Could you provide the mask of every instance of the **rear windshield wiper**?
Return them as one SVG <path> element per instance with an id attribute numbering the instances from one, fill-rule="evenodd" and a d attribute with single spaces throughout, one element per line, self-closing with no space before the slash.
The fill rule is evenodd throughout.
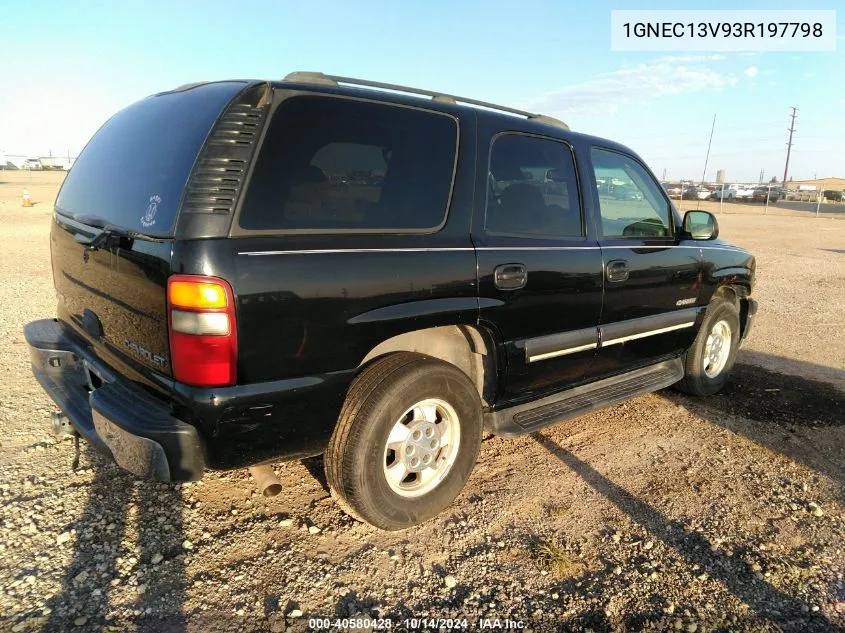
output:
<path id="1" fill-rule="evenodd" d="M 95 250 L 114 240 L 122 238 L 132 240 L 139 239 L 145 241 L 159 242 L 165 239 L 144 234 L 130 229 L 126 229 L 109 223 L 99 216 L 79 214 L 73 214 L 56 207 L 57 212 L 70 218 L 74 221 L 95 229 L 100 229 L 99 234 L 92 236 L 88 231 L 76 229 L 74 240 L 90 250 Z"/>
<path id="2" fill-rule="evenodd" d="M 149 241 L 156 241 L 156 239 L 131 230 L 123 229 L 109 224 L 103 223 L 98 234 L 93 237 L 80 232 L 76 233 L 75 237 L 75 241 L 85 246 L 87 250 L 96 250 L 111 243 L 116 239 L 118 240 L 122 238 L 129 239 L 139 239 Z M 91 225 L 96 227 L 96 224 L 91 223 Z M 84 223 L 89 224 L 89 222 Z"/>

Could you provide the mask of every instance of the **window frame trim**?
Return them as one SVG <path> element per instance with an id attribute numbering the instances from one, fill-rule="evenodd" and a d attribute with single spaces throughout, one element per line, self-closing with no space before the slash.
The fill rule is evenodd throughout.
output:
<path id="1" fill-rule="evenodd" d="M 286 91 L 283 98 L 273 105 L 259 146 L 249 167 L 249 174 L 232 219 L 229 237 L 266 237 L 296 235 L 399 235 L 406 234 L 427 235 L 439 233 L 446 225 L 450 215 L 456 183 L 462 134 L 460 118 L 454 114 L 440 110 L 361 97 L 318 92 L 296 91 L 290 92 Z M 438 225 L 425 228 L 372 228 L 356 229 L 344 228 L 250 229 L 240 226 L 241 214 L 264 146 L 269 140 L 269 134 L 274 118 L 281 107 L 289 101 L 303 97 L 364 103 L 398 108 L 443 116 L 455 123 L 455 150 L 450 183 L 442 219 Z"/>
<path id="2" fill-rule="evenodd" d="M 598 240 L 614 240 L 629 243 L 633 241 L 657 241 L 661 243 L 675 243 L 677 239 L 677 228 L 675 224 L 675 217 L 674 208 L 668 195 L 654 175 L 644 162 L 628 152 L 602 145 L 590 144 L 590 162 L 593 184 L 598 183 L 592 154 L 594 150 L 598 150 L 619 155 L 628 159 L 640 166 L 648 177 L 656 186 L 666 205 L 670 234 L 662 237 L 642 236 L 609 236 L 604 234 L 602 219 L 600 198 L 596 189 L 597 225 Z"/>
<path id="3" fill-rule="evenodd" d="M 481 229 L 485 235 L 497 237 L 506 237 L 537 240 L 576 241 L 587 241 L 587 235 L 586 216 L 582 185 L 578 165 L 578 160 L 574 145 L 565 139 L 555 137 L 516 130 L 502 130 L 491 137 L 488 149 L 484 193 L 484 215 Z M 571 156 L 576 185 L 576 193 L 579 207 L 581 231 L 579 235 L 545 234 L 496 231 L 492 231 L 487 228 L 488 207 L 490 198 L 489 183 L 494 145 L 499 138 L 506 135 L 513 136 L 519 136 L 549 141 L 560 144 L 568 148 Z"/>

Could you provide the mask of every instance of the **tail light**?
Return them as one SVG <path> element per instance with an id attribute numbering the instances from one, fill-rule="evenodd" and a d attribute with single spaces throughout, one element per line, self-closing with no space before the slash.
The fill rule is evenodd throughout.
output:
<path id="1" fill-rule="evenodd" d="M 226 281 L 215 277 L 195 275 L 173 275 L 167 281 L 167 301 L 171 359 L 174 378 L 178 381 L 190 385 L 207 387 L 233 385 L 237 378 L 237 332 L 232 289 Z"/>

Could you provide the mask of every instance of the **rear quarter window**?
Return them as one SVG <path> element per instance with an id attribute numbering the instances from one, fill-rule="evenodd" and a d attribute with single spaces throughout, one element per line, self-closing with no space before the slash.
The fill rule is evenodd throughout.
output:
<path id="1" fill-rule="evenodd" d="M 328 232 L 430 231 L 442 225 L 446 215 L 455 167 L 458 135 L 457 123 L 451 116 L 418 109 L 338 98 L 305 96 L 290 98 L 280 105 L 274 115 L 258 158 L 239 218 L 239 226 L 246 231 L 283 232 L 287 231 Z"/>

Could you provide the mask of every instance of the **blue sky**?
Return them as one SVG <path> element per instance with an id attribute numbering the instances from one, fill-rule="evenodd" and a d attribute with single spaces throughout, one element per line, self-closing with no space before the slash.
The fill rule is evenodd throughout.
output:
<path id="1" fill-rule="evenodd" d="M 662 2 L 447 2 L 439 0 L 376 2 L 217 2 L 71 3 L 0 0 L 0 36 L 4 57 L 0 65 L 0 151 L 10 154 L 76 153 L 108 115 L 148 94 L 189 82 L 237 77 L 280 78 L 292 70 L 315 70 L 417 86 L 540 111 L 565 119 L 573 129 L 619 140 L 641 153 L 658 176 L 700 178 L 713 114 L 717 119 L 707 178 L 712 179 L 717 168 L 726 168 L 729 180 L 756 180 L 759 174 L 782 176 L 790 106 L 799 107 L 790 172 L 796 179 L 845 175 L 845 9 L 837 17 L 837 53 L 623 53 L 610 51 L 610 9 L 725 8 L 792 9 L 793 2 L 709 2 L 700 4 Z M 835 9 L 838 2 L 821 2 L 806 8 Z"/>

